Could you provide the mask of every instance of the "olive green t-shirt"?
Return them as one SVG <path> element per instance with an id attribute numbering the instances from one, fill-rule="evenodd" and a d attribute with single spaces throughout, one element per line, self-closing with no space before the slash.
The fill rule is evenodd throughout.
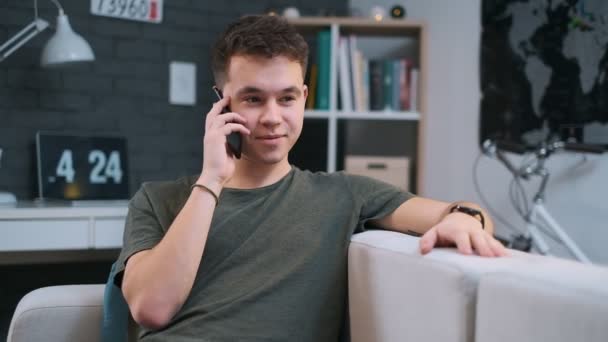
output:
<path id="1" fill-rule="evenodd" d="M 385 217 L 413 195 L 387 184 L 369 178 L 342 173 L 313 173 L 293 167 L 289 174 L 275 184 L 255 189 L 223 189 L 212 219 L 209 235 L 192 289 L 186 301 L 167 327 L 157 331 L 142 329 L 140 336 L 141 341 L 170 341 L 174 342 L 207 341 L 337 341 L 344 321 L 347 287 L 347 251 L 352 233 L 365 229 L 367 220 Z M 125 263 L 130 256 L 139 251 L 152 248 L 161 240 L 190 194 L 190 187 L 197 177 L 189 177 L 170 182 L 145 183 L 130 201 L 124 236 L 124 244 L 119 260 L 115 282 L 120 286 Z"/>

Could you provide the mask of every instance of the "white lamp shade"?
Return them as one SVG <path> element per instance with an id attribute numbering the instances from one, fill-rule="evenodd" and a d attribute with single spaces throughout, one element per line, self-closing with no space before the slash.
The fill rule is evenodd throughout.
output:
<path id="1" fill-rule="evenodd" d="M 69 23 L 68 18 L 65 14 L 60 13 L 57 18 L 56 32 L 50 39 L 45 46 L 41 58 L 41 65 L 44 67 L 58 66 L 73 63 L 92 61 L 95 59 L 93 52 L 89 44 L 79 35 L 73 31 Z"/>

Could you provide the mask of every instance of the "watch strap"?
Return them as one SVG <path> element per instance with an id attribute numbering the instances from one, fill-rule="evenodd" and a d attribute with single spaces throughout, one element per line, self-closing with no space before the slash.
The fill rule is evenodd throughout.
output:
<path id="1" fill-rule="evenodd" d="M 482 229 L 485 229 L 485 219 L 483 214 L 480 210 L 466 206 L 458 204 L 456 204 L 450 208 L 449 213 L 459 212 L 462 213 L 466 214 L 475 218 L 479 220 L 482 226 Z"/>

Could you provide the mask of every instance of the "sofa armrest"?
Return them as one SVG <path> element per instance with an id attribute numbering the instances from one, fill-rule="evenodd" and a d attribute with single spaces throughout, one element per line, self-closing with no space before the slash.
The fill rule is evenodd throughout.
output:
<path id="1" fill-rule="evenodd" d="M 7 342 L 37 341 L 57 342 L 78 341 L 99 342 L 103 308 L 104 285 L 72 285 L 47 287 L 34 290 L 21 299 L 16 309 L 11 322 L 8 334 Z"/>
<path id="2" fill-rule="evenodd" d="M 369 231 L 353 236 L 349 249 L 348 266 L 350 330 L 352 342 L 424 341 L 429 342 L 472 341 L 475 333 L 475 318 L 476 296 L 479 278 L 483 274 L 516 267 L 526 257 L 514 251 L 518 258 L 487 258 L 463 255 L 451 248 L 439 248 L 426 255 L 422 256 L 419 251 L 419 238 L 390 231 Z"/>

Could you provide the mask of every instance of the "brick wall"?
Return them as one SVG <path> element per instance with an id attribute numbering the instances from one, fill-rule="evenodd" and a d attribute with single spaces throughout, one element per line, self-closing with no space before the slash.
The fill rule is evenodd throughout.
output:
<path id="1" fill-rule="evenodd" d="M 74 29 L 90 43 L 96 56 L 95 63 L 68 69 L 44 69 L 39 66 L 40 51 L 54 30 L 48 28 L 0 64 L 0 146 L 4 151 L 0 173 L 0 189 L 15 193 L 19 199 L 30 199 L 36 196 L 34 137 L 37 130 L 68 131 L 99 135 L 107 134 L 127 136 L 131 193 L 135 192 L 142 181 L 171 178 L 200 172 L 202 153 L 202 138 L 203 117 L 213 100 L 210 88 L 213 84 L 209 66 L 209 52 L 214 40 L 227 24 L 243 14 L 262 13 L 270 7 L 280 9 L 289 4 L 298 7 L 303 15 L 316 15 L 322 12 L 341 15 L 346 12 L 347 0 L 294 0 L 290 1 L 236 0 L 211 1 L 179 0 L 165 0 L 162 24 L 150 24 L 89 15 L 90 1 L 74 0 L 61 0 L 62 4 Z M 197 63 L 197 106 L 177 106 L 168 104 L 168 64 L 174 60 L 193 62 Z M 33 1 L 3 0 L 0 4 L 0 42 L 4 42 L 33 19 Z M 50 1 L 39 0 L 40 15 L 53 25 L 57 12 Z"/>

